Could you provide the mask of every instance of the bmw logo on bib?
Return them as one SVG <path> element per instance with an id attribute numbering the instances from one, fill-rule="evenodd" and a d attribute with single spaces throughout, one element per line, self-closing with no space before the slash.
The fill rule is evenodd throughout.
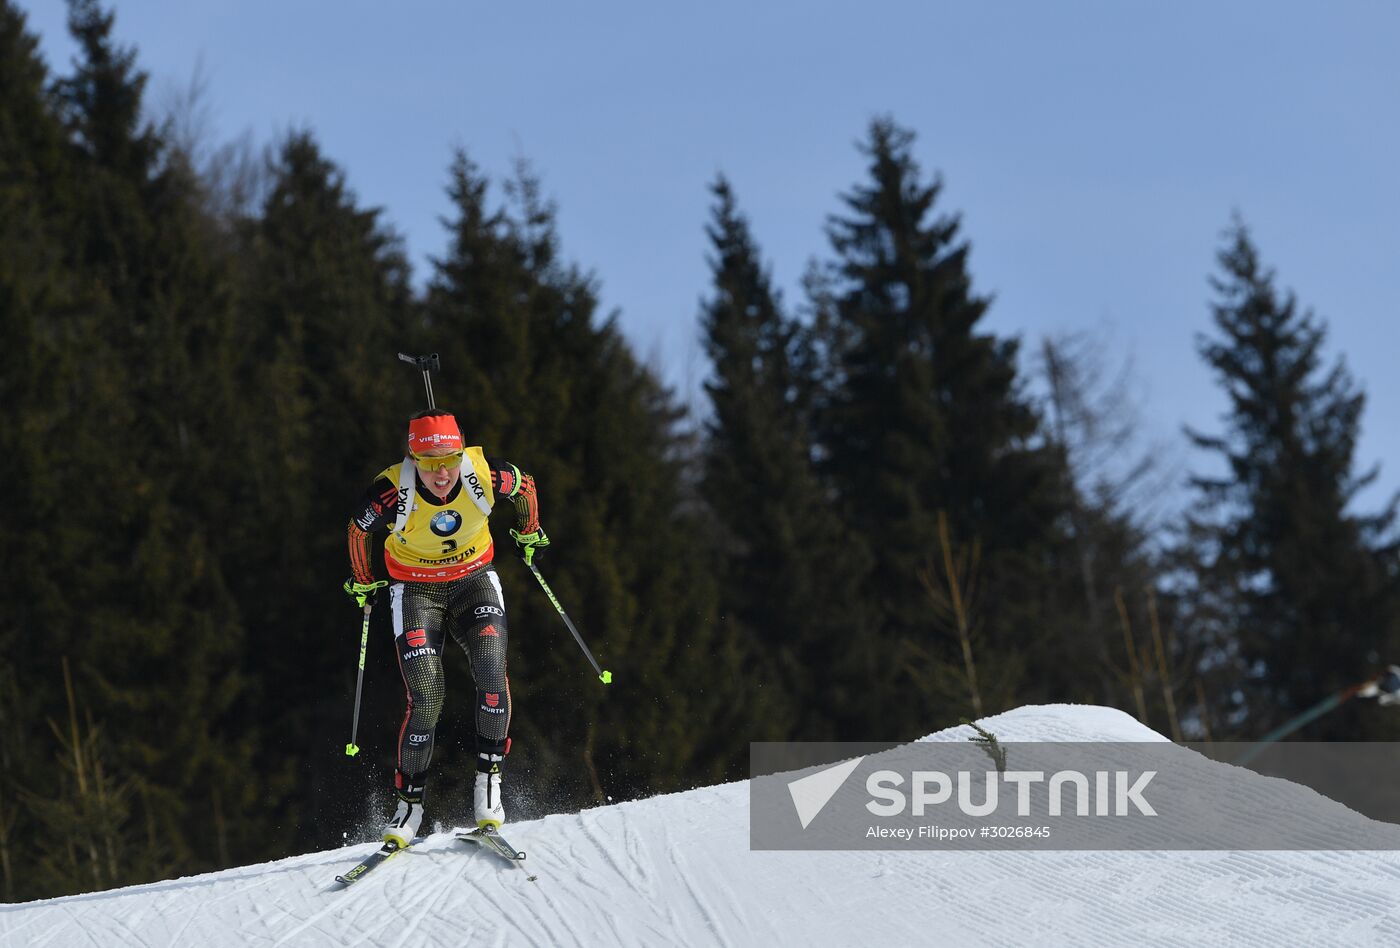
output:
<path id="1" fill-rule="evenodd" d="M 437 535 L 446 537 L 456 532 L 462 526 L 462 516 L 453 510 L 445 510 L 434 515 L 430 523 L 431 530 Z"/>

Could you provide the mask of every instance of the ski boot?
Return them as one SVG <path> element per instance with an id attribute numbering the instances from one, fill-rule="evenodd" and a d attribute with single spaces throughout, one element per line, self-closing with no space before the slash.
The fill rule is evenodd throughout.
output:
<path id="1" fill-rule="evenodd" d="M 383 838 L 386 843 L 396 843 L 399 848 L 407 848 L 418 834 L 424 815 L 424 782 L 421 776 L 416 781 L 396 771 L 395 792 L 398 802 L 395 814 L 385 826 L 383 832 Z"/>
<path id="2" fill-rule="evenodd" d="M 486 753 L 479 753 L 478 758 L 473 798 L 478 829 L 499 829 L 505 821 L 505 814 L 501 799 L 501 765 L 502 755 Z"/>

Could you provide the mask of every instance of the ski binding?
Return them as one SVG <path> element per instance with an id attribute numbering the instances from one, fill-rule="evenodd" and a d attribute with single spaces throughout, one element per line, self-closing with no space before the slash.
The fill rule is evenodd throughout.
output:
<path id="1" fill-rule="evenodd" d="M 335 877 L 335 881 L 343 888 L 351 885 L 363 876 L 395 856 L 405 851 L 424 837 L 417 837 L 408 846 L 402 847 L 395 842 L 386 842 L 378 849 L 353 868 L 346 872 Z"/>

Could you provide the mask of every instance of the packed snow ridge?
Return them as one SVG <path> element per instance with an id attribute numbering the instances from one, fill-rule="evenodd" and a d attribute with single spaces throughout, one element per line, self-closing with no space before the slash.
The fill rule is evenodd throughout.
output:
<path id="1" fill-rule="evenodd" d="M 0 908 L 0 944 L 8 946 L 261 946 L 662 945 L 1199 945 L 1394 944 L 1400 936 L 1400 854 L 1387 851 L 1249 852 L 961 851 L 770 852 L 750 850 L 748 782 L 739 782 L 508 825 L 510 841 L 528 852 L 528 874 L 445 833 L 431 837 L 342 892 L 332 880 L 376 847 L 371 843 L 173 881 Z M 1098 707 L 1055 705 L 1022 708 L 978 722 L 1005 742 L 1166 740 L 1120 711 Z M 929 736 L 931 741 L 967 741 L 973 729 L 961 726 Z M 1364 830 L 1365 817 L 1347 812 Z"/>

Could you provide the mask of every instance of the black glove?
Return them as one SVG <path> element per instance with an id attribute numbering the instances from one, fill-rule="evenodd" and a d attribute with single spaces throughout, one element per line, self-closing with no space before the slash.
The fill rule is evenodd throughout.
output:
<path id="1" fill-rule="evenodd" d="M 533 565 L 533 558 L 541 554 L 544 547 L 548 547 L 551 542 L 541 527 L 532 533 L 521 533 L 514 529 L 509 531 L 516 544 L 518 554 L 527 566 Z"/>

